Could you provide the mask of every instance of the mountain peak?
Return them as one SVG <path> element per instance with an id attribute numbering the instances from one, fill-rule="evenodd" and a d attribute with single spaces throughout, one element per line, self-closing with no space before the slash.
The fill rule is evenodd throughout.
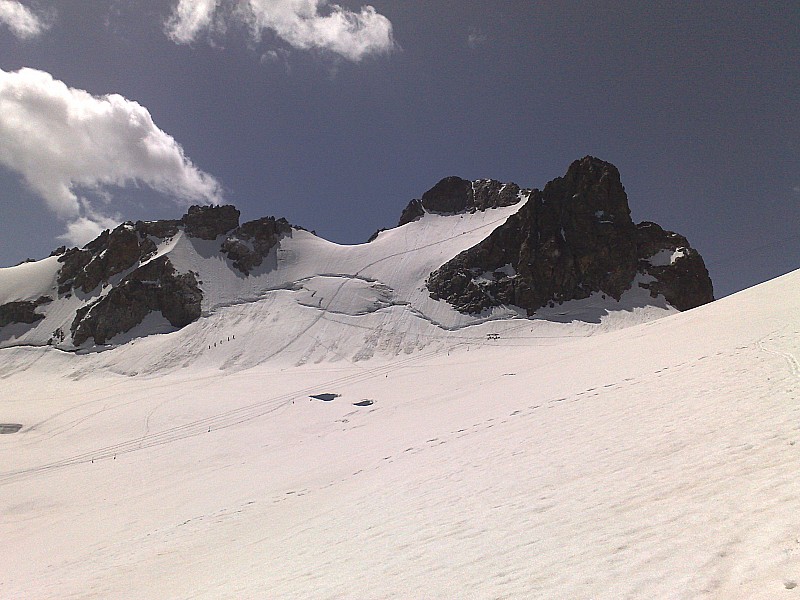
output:
<path id="1" fill-rule="evenodd" d="M 654 298 L 661 293 L 671 305 L 684 310 L 713 300 L 712 284 L 702 259 L 683 237 L 646 224 L 635 225 L 631 219 L 627 197 L 616 166 L 588 155 L 572 163 L 564 176 L 550 181 L 541 192 L 534 189 L 525 205 L 483 241 L 450 260 L 428 278 L 427 285 L 433 298 L 445 300 L 462 312 L 475 313 L 504 304 L 519 306 L 531 315 L 544 306 L 587 298 L 594 293 L 606 294 L 619 301 L 624 292 L 634 286 L 649 290 Z M 666 265 L 650 259 L 667 252 L 675 259 Z"/>

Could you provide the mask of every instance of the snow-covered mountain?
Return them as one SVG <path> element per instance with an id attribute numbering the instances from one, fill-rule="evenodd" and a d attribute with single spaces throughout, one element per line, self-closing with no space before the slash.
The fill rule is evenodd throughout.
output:
<path id="1" fill-rule="evenodd" d="M 684 310 L 712 300 L 711 283 L 701 257 L 684 238 L 650 223 L 633 224 L 624 189 L 614 166 L 587 156 L 539 192 L 490 180 L 470 181 L 449 177 L 405 208 L 398 228 L 378 233 L 367 245 L 339 246 L 279 219 L 265 218 L 239 225 L 239 212 L 232 206 L 194 207 L 180 220 L 126 223 L 102 235 L 82 249 L 61 249 L 47 259 L 0 270 L 0 346 L 49 345 L 65 350 L 104 350 L 151 334 L 171 332 L 192 324 L 191 331 L 158 342 L 165 350 L 175 342 L 182 348 L 186 337 L 195 340 L 194 358 L 214 349 L 216 339 L 236 334 L 234 322 L 260 323 L 237 332 L 268 337 L 272 351 L 241 358 L 247 365 L 291 349 L 299 363 L 338 356 L 359 360 L 378 354 L 394 355 L 448 339 L 468 327 L 482 335 L 506 334 L 528 326 L 517 319 L 534 316 L 545 334 L 562 322 L 603 323 L 606 328 L 651 319 L 677 308 Z"/>
<path id="2" fill-rule="evenodd" d="M 540 207 L 519 215 L 532 197 L 555 203 L 552 194 L 451 179 L 441 186 L 466 190 L 453 211 L 432 210 L 441 189 L 408 206 L 402 226 L 381 233 L 369 244 L 340 247 L 273 218 L 239 226 L 235 209 L 195 210 L 179 221 L 129 225 L 111 233 L 62 277 L 66 254 L 4 270 L 5 304 L 29 301 L 42 320 L 5 325 L 0 365 L 0 598 L 282 599 L 445 598 L 652 598 L 773 599 L 800 594 L 800 355 L 800 271 L 681 313 L 658 291 L 696 293 L 698 281 L 677 268 L 698 258 L 679 236 L 620 225 L 640 239 L 633 283 L 615 299 L 611 289 L 532 310 L 500 301 L 471 312 L 463 301 L 529 296 L 524 287 L 544 263 L 526 273 L 519 260 L 532 241 L 504 255 L 496 241 L 528 240 L 515 227 L 548 215 Z M 79 312 L 110 296 L 108 308 L 172 303 L 156 290 L 185 284 L 185 307 L 199 303 L 199 316 L 177 328 L 161 310 L 150 310 L 134 328 L 73 352 L 71 324 Z M 92 287 L 96 259 L 112 271 L 124 264 L 110 237 L 150 254 Z M 583 213 L 564 216 L 555 248 L 577 252 Z M 436 299 L 429 285 L 434 272 L 464 276 L 455 296 Z M 39 328 L 48 320 L 66 333 L 49 344 Z M 673 245 L 657 250 L 641 241 L 666 238 Z M 35 304 L 45 290 L 54 299 Z"/>

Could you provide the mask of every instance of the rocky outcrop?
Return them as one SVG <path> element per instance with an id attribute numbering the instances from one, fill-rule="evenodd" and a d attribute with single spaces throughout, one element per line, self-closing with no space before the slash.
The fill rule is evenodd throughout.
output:
<path id="1" fill-rule="evenodd" d="M 79 346 L 92 338 L 96 344 L 104 344 L 116 335 L 127 332 L 142 322 L 150 312 L 159 311 L 175 327 L 183 327 L 201 315 L 202 293 L 194 273 L 178 273 L 166 257 L 153 258 L 157 250 L 156 241 L 173 237 L 182 230 L 189 237 L 207 240 L 215 240 L 227 233 L 219 248 L 245 276 L 260 265 L 282 236 L 291 233 L 292 227 L 285 219 L 265 218 L 239 225 L 239 212 L 234 206 L 220 206 L 192 206 L 180 220 L 142 221 L 125 223 L 110 231 L 105 231 L 83 248 L 59 249 L 57 254 L 62 265 L 57 277 L 59 295 L 69 295 L 78 292 L 100 296 L 77 311 L 71 327 L 74 345 Z M 6 310 L 16 318 L 33 318 L 32 308 L 13 306 Z"/>
<path id="2" fill-rule="evenodd" d="M 398 223 L 398 227 L 414 221 L 424 215 L 425 213 L 421 200 L 415 199 L 409 202 L 402 212 Z M 377 237 L 377 234 L 373 237 Z"/>
<path id="3" fill-rule="evenodd" d="M 82 288 L 86 282 L 86 276 L 84 272 L 85 267 L 90 263 L 93 257 L 91 251 L 72 248 L 67 250 L 59 256 L 58 261 L 63 264 L 59 271 L 57 279 L 59 295 L 70 293 L 73 288 Z M 85 291 L 93 289 L 96 285 Z"/>
<path id="4" fill-rule="evenodd" d="M 73 248 L 62 253 L 57 260 L 63 264 L 57 279 L 60 294 L 68 293 L 72 289 L 79 289 L 85 293 L 89 293 L 102 283 L 106 284 L 114 276 L 134 267 L 138 263 L 145 260 L 156 252 L 156 244 L 136 228 L 132 223 L 127 222 L 110 231 L 106 230 L 82 249 Z"/>
<path id="5" fill-rule="evenodd" d="M 276 245 L 282 236 L 291 234 L 292 228 L 286 219 L 276 219 L 272 217 L 267 217 L 258 220 L 247 222 L 230 233 L 221 246 L 221 250 L 233 262 L 233 266 L 244 274 L 249 275 L 252 270 L 261 265 L 264 259 L 272 248 Z"/>
<path id="6" fill-rule="evenodd" d="M 191 206 L 181 220 L 188 236 L 206 240 L 214 240 L 219 236 L 227 233 L 239 226 L 240 211 L 231 205 L 221 205 L 219 206 Z"/>
<path id="7" fill-rule="evenodd" d="M 503 183 L 499 181 L 490 179 L 471 181 L 452 176 L 441 180 L 432 188 L 423 194 L 422 199 L 412 200 L 403 211 L 398 226 L 411 222 L 429 212 L 452 214 L 466 211 L 473 212 L 517 204 L 530 190 L 521 190 L 515 183 Z"/>
<path id="8" fill-rule="evenodd" d="M 680 310 L 687 310 L 709 302 L 713 299 L 713 289 L 709 275 L 701 255 L 690 246 L 686 238 L 676 233 L 664 230 L 657 224 L 650 222 L 643 222 L 637 225 L 637 246 L 639 258 L 639 271 L 648 276 L 649 281 L 639 283 L 639 286 L 649 290 L 652 297 L 663 296 L 671 305 Z"/>
<path id="9" fill-rule="evenodd" d="M 156 252 L 156 245 L 151 238 L 163 239 L 174 237 L 182 226 L 188 236 L 206 240 L 212 240 L 238 227 L 240 212 L 233 205 L 216 206 L 192 206 L 180 220 L 171 220 L 126 222 L 112 230 L 106 230 L 82 249 L 74 248 L 68 250 L 62 247 L 54 253 L 63 264 L 58 276 L 59 294 L 66 294 L 76 289 L 88 294 L 101 284 L 107 284 L 115 276 L 143 263 Z"/>
<path id="10" fill-rule="evenodd" d="M 37 313 L 36 308 L 44 304 L 52 302 L 52 297 L 43 296 L 34 301 L 15 301 L 0 305 L 0 328 L 13 323 L 17 323 L 32 324 L 44 318 L 44 315 Z"/>
<path id="11" fill-rule="evenodd" d="M 159 311 L 176 328 L 182 327 L 197 319 L 201 313 L 202 292 L 193 273 L 178 274 L 167 257 L 163 256 L 151 261 L 131 272 L 110 291 L 96 301 L 78 310 L 71 327 L 74 346 L 80 346 L 90 338 L 94 339 L 95 344 L 104 344 L 116 335 L 127 332 L 142 322 L 150 312 Z"/>
<path id="12" fill-rule="evenodd" d="M 160 220 L 156 221 L 137 221 L 134 226 L 135 230 L 143 236 L 151 236 L 161 240 L 174 237 L 179 232 L 179 227 L 183 224 L 183 220 Z"/>
<path id="13" fill-rule="evenodd" d="M 445 213 L 455 213 L 463 211 L 467 209 L 472 195 L 472 182 L 452 175 L 441 180 L 432 188 L 423 194 L 421 202 L 422 207 L 427 211 Z"/>
<path id="14" fill-rule="evenodd" d="M 432 298 L 446 300 L 461 312 L 475 313 L 494 306 L 509 304 L 521 307 L 530 314 L 549 304 L 590 297 L 592 293 L 599 292 L 619 300 L 623 292 L 630 288 L 639 271 L 656 279 L 646 285 L 653 295 L 663 294 L 672 305 L 683 310 L 714 300 L 711 282 L 700 257 L 681 236 L 667 232 L 659 233 L 643 224 L 638 227 L 632 222 L 626 194 L 617 169 L 612 165 L 591 156 L 571 164 L 566 175 L 547 184 L 543 191 L 533 190 L 524 206 L 478 245 L 463 252 L 431 274 L 427 283 Z M 671 246 L 686 248 L 683 258 L 670 265 L 657 265 L 644 260 Z M 464 189 L 448 182 L 441 190 Z"/>
<path id="15" fill-rule="evenodd" d="M 468 203 L 469 210 L 484 210 L 488 209 L 514 205 L 521 201 L 522 197 L 529 194 L 531 190 L 523 190 L 514 183 L 503 183 L 499 181 L 490 179 L 486 179 L 473 182 L 473 188 L 471 197 Z"/>

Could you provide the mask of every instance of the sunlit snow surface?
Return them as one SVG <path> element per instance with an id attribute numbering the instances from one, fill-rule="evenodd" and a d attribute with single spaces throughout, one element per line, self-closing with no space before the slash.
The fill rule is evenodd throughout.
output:
<path id="1" fill-rule="evenodd" d="M 587 598 L 792 598 L 800 590 L 800 430 L 800 273 L 794 273 L 687 313 L 633 307 L 609 313 L 600 298 L 555 307 L 533 320 L 518 318 L 467 322 L 410 287 L 409 265 L 385 259 L 398 276 L 363 263 L 349 265 L 331 249 L 329 264 L 304 267 L 299 252 L 289 286 L 272 290 L 250 303 L 226 301 L 220 274 L 218 304 L 197 322 L 179 331 L 134 339 L 109 351 L 75 356 L 49 347 L 0 349 L 0 423 L 24 424 L 19 432 L 0 436 L 0 598 L 311 598 Z M 382 234 L 381 239 L 404 234 L 402 228 Z"/>

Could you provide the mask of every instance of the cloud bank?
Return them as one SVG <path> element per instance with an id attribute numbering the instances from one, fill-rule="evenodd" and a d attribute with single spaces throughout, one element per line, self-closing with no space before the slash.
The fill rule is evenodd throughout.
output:
<path id="1" fill-rule="evenodd" d="M 50 22 L 38 16 L 28 8 L 17 1 L 13 0 L 0 0 L 0 22 L 6 25 L 11 31 L 16 36 L 20 39 L 29 39 L 38 36 L 50 27 Z"/>
<path id="2" fill-rule="evenodd" d="M 217 203 L 221 197 L 221 186 L 212 176 L 195 167 L 175 140 L 156 126 L 146 108 L 119 95 L 94 96 L 83 90 L 71 88 L 44 71 L 26 68 L 14 72 L 0 71 L 0 165 L 19 174 L 30 189 L 44 200 L 49 209 L 66 223 L 67 231 L 62 237 L 71 243 L 83 244 L 116 220 L 108 215 L 112 198 L 106 189 L 113 186 L 144 185 L 184 203 Z"/>
<path id="3" fill-rule="evenodd" d="M 367 56 L 390 52 L 394 47 L 391 22 L 371 6 L 363 6 L 359 12 L 350 11 L 327 0 L 243 0 L 232 5 L 226 0 L 179 0 L 165 26 L 167 33 L 176 43 L 184 44 L 194 42 L 200 34 L 222 26 L 228 20 L 243 24 L 249 28 L 254 39 L 259 41 L 264 32 L 270 32 L 296 49 L 308 50 L 313 49 L 326 51 L 354 62 L 358 62 Z"/>

